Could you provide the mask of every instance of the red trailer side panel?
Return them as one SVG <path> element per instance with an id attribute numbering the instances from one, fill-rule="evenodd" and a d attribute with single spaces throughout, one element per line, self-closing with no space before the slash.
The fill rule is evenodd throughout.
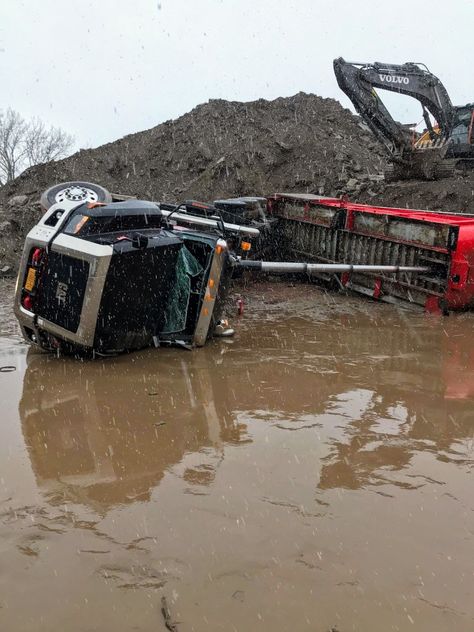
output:
<path id="1" fill-rule="evenodd" d="M 338 278 L 340 284 L 371 297 L 389 302 L 406 302 L 433 311 L 474 307 L 474 216 L 462 214 L 382 207 L 354 203 L 344 199 L 322 197 L 309 194 L 279 193 L 268 198 L 268 212 L 280 219 L 280 237 L 296 257 L 335 263 L 404 265 L 430 265 L 431 271 L 425 274 L 383 275 L 371 273 L 343 275 Z"/>

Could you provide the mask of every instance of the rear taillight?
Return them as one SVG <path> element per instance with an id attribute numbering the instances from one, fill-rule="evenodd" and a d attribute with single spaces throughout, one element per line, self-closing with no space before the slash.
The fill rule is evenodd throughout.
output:
<path id="1" fill-rule="evenodd" d="M 22 304 L 24 308 L 30 311 L 32 310 L 33 306 L 33 299 L 31 295 L 27 293 L 26 292 L 22 299 Z"/>
<path id="2" fill-rule="evenodd" d="M 37 266 L 39 266 L 41 262 L 43 256 L 45 252 L 45 250 L 41 248 L 34 248 L 32 252 L 31 257 L 31 261 L 32 265 Z"/>
<path id="3" fill-rule="evenodd" d="M 23 282 L 21 303 L 23 307 L 29 311 L 33 310 L 36 295 L 39 287 L 41 270 L 46 258 L 46 250 L 43 248 L 35 247 L 30 252 Z"/>

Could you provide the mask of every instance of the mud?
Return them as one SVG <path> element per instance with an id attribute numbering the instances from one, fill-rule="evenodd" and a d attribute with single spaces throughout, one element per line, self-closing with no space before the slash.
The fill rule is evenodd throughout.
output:
<path id="1" fill-rule="evenodd" d="M 233 340 L 217 341 L 198 351 L 152 350 L 108 360 L 84 363 L 38 354 L 22 344 L 10 314 L 11 286 L 0 281 L 0 366 L 13 365 L 16 371 L 0 373 L 1 412 L 0 439 L 0 629 L 30 632 L 166 630 L 165 621 L 179 631 L 363 631 L 373 630 L 472 631 L 474 624 L 472 551 L 474 542 L 474 503 L 471 491 L 474 456 L 474 370 L 473 315 L 462 315 L 441 319 L 326 293 L 314 286 L 256 285 L 245 291 L 246 310 Z"/>

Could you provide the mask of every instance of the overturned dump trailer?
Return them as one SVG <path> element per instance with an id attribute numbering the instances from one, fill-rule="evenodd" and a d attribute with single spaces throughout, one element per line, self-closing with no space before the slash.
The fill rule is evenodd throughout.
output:
<path id="1" fill-rule="evenodd" d="M 474 308 L 474 216 L 373 206 L 353 203 L 343 199 L 322 197 L 309 194 L 280 193 L 267 198 L 267 212 L 277 220 L 275 238 L 277 250 L 286 251 L 286 257 L 327 264 L 339 264 L 413 267 L 417 270 L 399 272 L 352 269 L 338 271 L 320 269 L 312 272 L 315 277 L 379 300 L 394 303 L 410 304 L 433 312 Z M 426 268 L 422 273 L 417 268 Z"/>

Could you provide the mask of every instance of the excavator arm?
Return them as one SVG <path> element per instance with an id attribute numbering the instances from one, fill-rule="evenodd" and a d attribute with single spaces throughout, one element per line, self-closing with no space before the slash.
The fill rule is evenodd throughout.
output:
<path id="1" fill-rule="evenodd" d="M 339 86 L 351 100 L 357 112 L 390 154 L 392 161 L 415 172 L 420 169 L 426 171 L 426 167 L 444 155 L 444 147 L 453 130 L 456 114 L 446 89 L 437 77 L 430 73 L 426 67 L 420 64 L 408 63 L 401 65 L 378 63 L 371 64 L 346 62 L 342 57 L 334 60 L 334 70 Z M 394 120 L 376 92 L 375 88 L 407 95 L 416 99 L 421 103 L 424 119 L 435 151 L 428 156 L 417 156 L 420 150 L 414 148 L 409 130 Z M 437 131 L 433 129 L 429 114 L 433 116 L 437 123 Z"/>

